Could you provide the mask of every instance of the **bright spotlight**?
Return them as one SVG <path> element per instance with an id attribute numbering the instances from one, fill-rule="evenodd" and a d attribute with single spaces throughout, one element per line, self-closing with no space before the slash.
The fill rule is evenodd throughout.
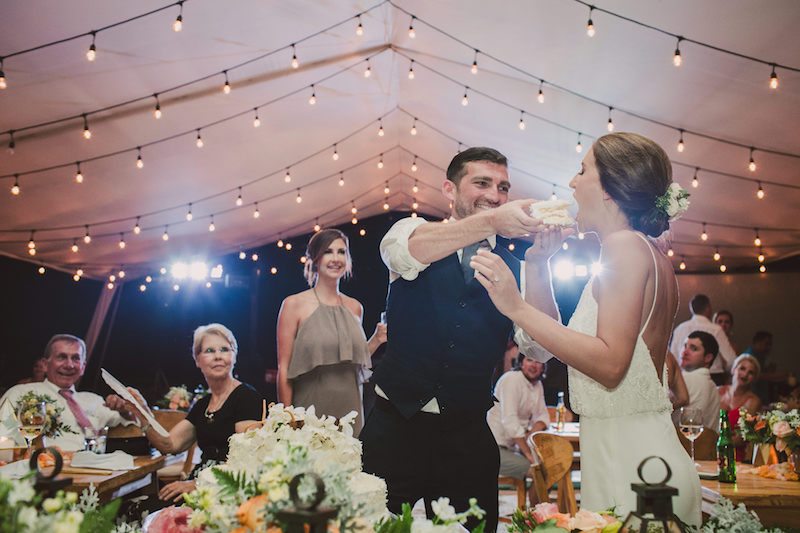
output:
<path id="1" fill-rule="evenodd" d="M 586 277 L 588 274 L 588 269 L 587 265 L 576 265 L 575 268 L 575 276 L 578 277 Z"/>
<path id="2" fill-rule="evenodd" d="M 208 275 L 208 267 L 205 262 L 199 261 L 195 261 L 190 264 L 189 270 L 189 275 L 193 280 L 200 281 L 204 280 Z"/>
<path id="3" fill-rule="evenodd" d="M 575 267 L 571 261 L 563 260 L 556 263 L 554 270 L 554 274 L 558 279 L 565 280 L 569 280 L 575 276 Z"/>
<path id="4" fill-rule="evenodd" d="M 602 271 L 602 266 L 600 262 L 593 262 L 590 267 L 590 271 L 593 276 L 599 275 Z"/>
<path id="5" fill-rule="evenodd" d="M 185 263 L 179 261 L 172 264 L 170 271 L 171 275 L 174 279 L 181 280 L 187 278 L 189 275 L 189 266 Z"/>
<path id="6" fill-rule="evenodd" d="M 223 266 L 220 264 L 218 264 L 210 270 L 210 278 L 213 279 L 221 279 L 223 275 Z"/>

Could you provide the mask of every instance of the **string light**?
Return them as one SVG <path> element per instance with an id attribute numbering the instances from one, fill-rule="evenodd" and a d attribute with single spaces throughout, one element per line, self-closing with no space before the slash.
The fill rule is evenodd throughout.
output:
<path id="1" fill-rule="evenodd" d="M 35 239 L 34 241 L 35 230 L 31 231 L 31 232 L 28 244 L 28 249 L 34 249 L 36 248 Z"/>
<path id="2" fill-rule="evenodd" d="M 124 239 L 124 233 L 120 233 L 120 239 L 118 245 L 120 249 L 125 249 L 126 247 L 126 243 Z"/>
<path id="3" fill-rule="evenodd" d="M 417 218 L 418 215 L 417 214 L 414 210 L 411 214 L 411 218 Z"/>
<path id="4" fill-rule="evenodd" d="M 383 209 L 384 211 L 388 211 L 390 207 L 390 206 L 388 202 L 388 197 L 387 195 L 383 204 Z"/>
<path id="5" fill-rule="evenodd" d="M 312 92 L 311 96 L 310 96 L 308 101 L 309 105 L 315 105 L 316 103 L 315 85 L 311 83 L 310 89 L 311 87 Z"/>
<path id="6" fill-rule="evenodd" d="M 159 97 L 157 93 L 153 95 L 156 101 L 155 107 L 154 108 L 153 115 L 155 119 L 159 119 L 162 117 L 162 113 L 160 103 Z"/>
<path id="7" fill-rule="evenodd" d="M 592 18 L 592 14 L 594 7 L 590 5 L 589 17 L 586 26 L 586 33 L 589 38 L 593 37 L 596 33 Z"/>
<path id="8" fill-rule="evenodd" d="M 284 182 L 286 183 L 290 183 L 292 179 L 290 173 L 290 167 L 287 167 L 285 176 L 284 177 Z"/>
<path id="9" fill-rule="evenodd" d="M 759 267 L 759 271 L 762 273 L 766 272 L 766 266 L 763 264 L 762 263 Z"/>
<path id="10" fill-rule="evenodd" d="M 258 110 L 258 108 L 254 108 L 254 114 L 253 127 L 258 129 L 261 125 L 261 121 L 259 117 Z"/>
<path id="11" fill-rule="evenodd" d="M 343 172 L 340 172 L 339 175 L 338 185 L 342 188 L 345 184 L 344 175 L 343 177 Z"/>
<path id="12" fill-rule="evenodd" d="M 462 106 L 468 106 L 469 102 L 468 97 L 468 90 L 469 88 L 465 86 L 465 91 L 461 102 Z"/>
<path id="13" fill-rule="evenodd" d="M 361 20 L 360 15 L 358 15 L 357 18 L 358 24 L 356 30 L 356 35 L 360 37 L 361 35 L 362 37 L 364 33 L 364 29 Z"/>
<path id="14" fill-rule="evenodd" d="M 169 240 L 168 227 L 169 226 L 165 226 L 164 231 L 162 235 L 162 240 L 166 242 L 167 241 Z"/>
<path id="15" fill-rule="evenodd" d="M 6 77 L 3 68 L 3 61 L 1 57 L 0 59 L 0 90 L 5 90 L 8 86 Z"/>
<path id="16" fill-rule="evenodd" d="M 702 232 L 700 236 L 701 240 L 706 241 L 708 240 L 708 235 L 706 229 L 706 222 L 702 223 Z"/>
<path id="17" fill-rule="evenodd" d="M 677 38 L 676 48 L 673 57 L 673 65 L 676 67 L 680 67 L 682 64 L 682 57 L 680 49 L 680 44 L 683 39 L 681 36 Z"/>
<path id="18" fill-rule="evenodd" d="M 183 3 L 182 1 L 178 3 L 179 7 L 179 13 L 174 22 L 173 23 L 172 28 L 174 32 L 180 32 L 182 29 L 183 18 L 182 15 Z"/>
<path id="19" fill-rule="evenodd" d="M 410 60 L 410 65 L 408 73 L 408 78 L 409 80 L 413 80 L 415 77 L 415 73 L 413 68 L 414 60 L 412 60 L 414 59 Z"/>
<path id="20" fill-rule="evenodd" d="M 238 187 L 238 195 L 235 201 L 235 205 L 238 207 L 242 206 L 243 204 L 242 191 L 242 187 Z"/>
<path id="21" fill-rule="evenodd" d="M 9 135 L 8 152 L 11 156 L 15 153 L 15 147 L 16 145 L 14 137 L 14 131 L 10 129 L 8 133 Z M 0 68 L 0 79 L 2 79 L 2 71 Z"/>
<path id="22" fill-rule="evenodd" d="M 569 249 L 569 245 L 566 241 L 562 243 L 562 249 L 566 251 L 567 250 Z"/>
<path id="23" fill-rule="evenodd" d="M 79 251 L 79 247 L 77 243 L 77 239 L 73 239 L 73 244 L 72 242 L 71 250 L 73 253 L 77 253 Z"/>
<path id="24" fill-rule="evenodd" d="M 253 253 L 251 256 L 251 260 L 254 262 L 256 262 L 257 261 L 259 257 L 257 253 Z"/>
<path id="25" fill-rule="evenodd" d="M 679 140 L 677 146 L 677 151 L 681 153 L 685 150 L 685 145 L 683 136 L 684 130 L 680 128 L 679 133 Z"/>
<path id="26" fill-rule="evenodd" d="M 551 200 L 557 200 L 556 187 L 554 183 L 550 199 Z"/>
<path id="27" fill-rule="evenodd" d="M 82 277 L 77 274 L 73 275 L 73 280 L 76 282 L 78 282 L 81 278 Z"/>
<path id="28" fill-rule="evenodd" d="M 679 265 L 679 269 L 682 270 L 686 270 L 687 266 L 685 261 L 685 257 L 682 257 L 682 259 Z"/>
<path id="29" fill-rule="evenodd" d="M 89 127 L 88 120 L 88 118 L 86 114 L 82 114 L 84 126 L 83 133 L 83 137 L 88 140 L 92 138 L 92 133 Z"/>
<path id="30" fill-rule="evenodd" d="M 292 51 L 292 55 L 291 66 L 294 70 L 299 68 L 299 62 L 297 58 L 295 45 L 294 42 L 291 46 Z"/>
<path id="31" fill-rule="evenodd" d="M 525 131 L 526 125 L 524 121 L 524 112 L 522 109 L 520 112 L 520 117 L 518 125 L 518 127 L 521 131 Z"/>
<path id="32" fill-rule="evenodd" d="M 300 188 L 297 189 L 296 203 L 298 204 L 302 203 L 302 198 Z"/>
<path id="33" fill-rule="evenodd" d="M 764 198 L 765 196 L 765 192 L 760 181 L 758 183 L 758 188 L 756 194 L 757 198 L 760 200 Z"/>
<path id="34" fill-rule="evenodd" d="M 76 271 L 76 274 L 80 277 L 82 277 L 84 274 L 84 270 L 82 268 L 78 268 Z"/>
<path id="35" fill-rule="evenodd" d="M 351 200 L 351 208 L 350 212 L 355 215 L 358 211 L 358 210 L 353 200 Z"/>
<path id="36" fill-rule="evenodd" d="M 21 190 L 19 183 L 19 178 L 18 174 L 14 174 L 15 179 L 14 183 L 11 188 L 10 191 L 12 195 L 17 196 L 20 194 Z"/>
<path id="37" fill-rule="evenodd" d="M 125 271 L 121 267 L 117 275 L 120 279 L 124 279 L 126 275 Z"/>
<path id="38" fill-rule="evenodd" d="M 292 244 L 291 242 L 287 242 L 285 246 L 285 248 L 288 252 L 289 251 L 292 249 Z"/>
<path id="39" fill-rule="evenodd" d="M 581 135 L 582 135 L 579 131 L 578 136 L 578 138 L 577 143 L 575 147 L 575 151 L 578 153 L 581 153 L 583 149 L 582 143 L 581 140 Z"/>
<path id="40" fill-rule="evenodd" d="M 471 67 L 470 70 L 473 75 L 476 75 L 478 72 L 478 65 L 477 60 L 479 51 L 476 48 L 473 62 Z"/>
<path id="41" fill-rule="evenodd" d="M 284 246 L 284 242 L 280 237 L 276 244 L 278 246 L 276 247 L 283 248 Z"/>
<path id="42" fill-rule="evenodd" d="M 418 182 L 416 179 L 412 188 L 412 192 L 414 193 L 418 193 L 419 191 Z"/>
<path id="43" fill-rule="evenodd" d="M 141 232 L 140 221 L 140 217 L 137 216 L 135 225 L 133 229 L 133 233 L 137 235 L 139 235 Z"/>
<path id="44" fill-rule="evenodd" d="M 724 273 L 727 269 L 726 265 L 724 263 L 719 266 L 720 271 Z"/>
<path id="45" fill-rule="evenodd" d="M 372 73 L 371 68 L 369 61 L 369 59 L 367 59 L 366 62 L 366 68 L 364 72 L 364 76 L 365 78 L 369 78 L 370 77 Z"/>
<path id="46" fill-rule="evenodd" d="M 172 287 L 175 292 L 178 292 L 180 289 L 180 285 L 176 283 Z"/>
<path id="47" fill-rule="evenodd" d="M 334 161 L 338 161 L 339 159 L 339 155 L 337 147 L 337 144 L 334 144 L 333 147 L 333 151 L 332 158 Z"/>
<path id="48" fill-rule="evenodd" d="M 416 124 L 417 120 L 415 116 L 414 118 L 411 129 L 410 130 L 410 134 L 413 136 L 417 135 L 417 131 Z"/>
<path id="49" fill-rule="evenodd" d="M 384 194 L 386 195 L 390 194 L 390 189 L 388 180 L 387 182 L 386 180 L 384 190 Z"/>
<path id="50" fill-rule="evenodd" d="M 258 219 L 260 217 L 260 213 L 258 205 L 258 203 L 257 201 L 254 205 L 253 217 L 254 219 Z"/>
<path id="51" fill-rule="evenodd" d="M 41 275 L 44 275 L 46 271 L 45 267 L 44 266 L 40 266 L 38 269 L 38 273 Z"/>
<path id="52" fill-rule="evenodd" d="M 543 104 L 545 101 L 545 96 L 543 90 L 543 86 L 544 80 L 541 80 L 540 83 L 539 91 L 538 92 L 537 99 L 540 104 Z"/>
<path id="53" fill-rule="evenodd" d="M 211 215 L 209 224 L 208 229 L 209 232 L 213 232 L 217 229 L 216 228 L 214 221 L 214 215 Z"/>
<path id="54" fill-rule="evenodd" d="M 512 243 L 509 243 L 508 248 L 509 251 L 514 251 L 515 249 L 515 245 L 512 241 Z"/>
<path id="55" fill-rule="evenodd" d="M 186 221 L 192 221 L 193 217 L 192 208 L 192 203 L 189 203 L 188 206 L 188 210 L 186 214 Z"/>
<path id="56" fill-rule="evenodd" d="M 721 257 L 721 255 L 717 246 L 713 255 L 714 262 L 715 261 L 719 261 Z"/>
<path id="57" fill-rule="evenodd" d="M 772 70 L 770 76 L 769 83 L 769 87 L 772 89 L 777 89 L 779 85 L 779 81 L 776 72 L 775 67 L 777 67 L 773 63 L 772 67 Z"/>
<path id="58" fill-rule="evenodd" d="M 670 247 L 667 252 L 667 256 L 669 257 L 673 257 L 674 255 L 674 250 Z"/>
<path id="59" fill-rule="evenodd" d="M 418 168 L 417 163 L 417 157 L 415 154 L 410 168 L 412 172 L 417 172 Z"/>
<path id="60" fill-rule="evenodd" d="M 140 292 L 145 292 L 147 290 L 147 286 L 144 284 L 140 284 L 139 287 Z"/>
<path id="61" fill-rule="evenodd" d="M 159 271 L 161 275 L 165 275 L 167 271 L 168 270 L 164 267 L 161 267 L 159 270 Z"/>
<path id="62" fill-rule="evenodd" d="M 363 228 L 362 227 L 359 231 L 359 235 L 363 237 L 364 236 L 366 235 L 366 230 Z"/>
<path id="63" fill-rule="evenodd" d="M 76 162 L 76 173 L 74 178 L 76 183 L 80 184 L 83 183 L 84 179 L 84 175 L 82 173 L 81 169 L 80 162 Z"/>
<path id="64" fill-rule="evenodd" d="M 754 156 L 754 149 L 752 146 L 750 149 L 750 156 L 749 161 L 748 168 L 751 172 L 755 172 L 757 168 L 756 161 L 755 163 Z"/>
<path id="65" fill-rule="evenodd" d="M 417 210 L 419 206 L 418 202 L 417 202 L 416 198 L 413 198 L 412 208 L 415 210 Z"/>
<path id="66" fill-rule="evenodd" d="M 197 148 L 201 148 L 204 146 L 204 142 L 202 138 L 200 129 L 197 129 L 196 144 Z"/>
<path id="67" fill-rule="evenodd" d="M 85 225 L 85 234 L 83 238 L 84 243 L 89 244 L 91 241 L 92 240 L 90 234 L 88 225 Z"/>
<path id="68" fill-rule="evenodd" d="M 95 45 L 96 35 L 96 31 L 91 31 L 92 38 L 92 42 L 86 54 L 87 60 L 91 62 L 95 61 L 97 53 L 96 44 Z"/>
<path id="69" fill-rule="evenodd" d="M 416 33 L 414 27 L 414 21 L 416 17 L 412 15 L 408 31 L 408 34 L 409 38 L 413 39 L 416 37 Z"/>
<path id="70" fill-rule="evenodd" d="M 762 248 L 759 249 L 759 254 L 757 257 L 759 263 L 763 263 L 765 260 L 765 256 Z"/>
<path id="71" fill-rule="evenodd" d="M 379 159 L 379 160 L 377 163 L 377 168 L 379 169 L 383 169 L 384 167 L 383 157 L 383 153 L 381 153 Z"/>
<path id="72" fill-rule="evenodd" d="M 141 153 L 141 148 L 137 146 L 137 154 L 136 167 L 141 170 L 144 166 L 144 165 Z"/>
<path id="73" fill-rule="evenodd" d="M 321 229 L 321 227 L 318 221 L 318 219 L 315 219 L 315 223 L 313 227 L 313 231 L 316 233 L 320 231 Z"/>
<path id="74" fill-rule="evenodd" d="M 384 127 L 383 129 L 382 123 L 382 119 L 378 119 L 379 124 L 379 128 L 377 134 L 379 137 L 383 137 L 385 134 Z"/>
<path id="75" fill-rule="evenodd" d="M 762 241 L 759 235 L 759 233 L 758 228 L 755 228 L 755 234 L 754 245 L 758 247 L 762 246 Z"/>
<path id="76" fill-rule="evenodd" d="M 145 278 L 145 282 L 149 284 L 150 283 L 151 283 L 153 278 L 149 275 L 148 274 Z"/>
<path id="77" fill-rule="evenodd" d="M 585 238 L 585 234 L 582 232 L 578 232 L 578 239 L 580 240 L 584 240 Z"/>
<path id="78" fill-rule="evenodd" d="M 273 275 L 277 274 L 278 270 L 276 267 L 271 267 L 270 272 Z"/>
<path id="79" fill-rule="evenodd" d="M 691 184 L 693 188 L 697 188 L 699 187 L 699 183 L 698 176 L 699 167 L 695 167 L 695 169 Z"/>
<path id="80" fill-rule="evenodd" d="M 613 132 L 615 127 L 613 121 L 611 114 L 613 109 L 614 108 L 609 106 L 608 111 L 607 132 Z"/>
<path id="81" fill-rule="evenodd" d="M 238 256 L 240 260 L 245 260 L 247 256 L 245 252 L 242 250 L 241 249 Z"/>

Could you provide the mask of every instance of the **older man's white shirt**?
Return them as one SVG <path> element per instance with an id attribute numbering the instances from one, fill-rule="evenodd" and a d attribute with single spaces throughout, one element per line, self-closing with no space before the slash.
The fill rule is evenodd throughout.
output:
<path id="1" fill-rule="evenodd" d="M 719 423 L 720 403 L 718 390 L 711 378 L 710 373 L 708 368 L 701 368 L 691 371 L 681 370 L 689 395 L 689 401 L 686 407 L 696 408 L 701 411 L 703 426 L 716 432 L 719 432 Z M 680 409 L 676 409 L 673 413 L 673 420 L 677 426 L 680 421 Z"/>
<path id="2" fill-rule="evenodd" d="M 683 350 L 684 344 L 689 334 L 695 331 L 703 331 L 709 333 L 717 340 L 719 347 L 719 353 L 710 367 L 710 373 L 715 374 L 729 372 L 736 354 L 721 326 L 712 322 L 706 317 L 702 315 L 694 315 L 692 318 L 678 325 L 674 330 L 670 344 L 670 351 L 678 358 Z"/>
<path id="3" fill-rule="evenodd" d="M 514 438 L 524 438 L 527 432 L 538 422 L 542 422 L 547 426 L 550 422 L 541 381 L 531 383 L 522 372 L 512 370 L 502 375 L 496 384 L 494 394 L 498 401 L 487 413 L 487 422 L 498 444 L 509 449 L 515 449 Z"/>
<path id="4" fill-rule="evenodd" d="M 60 388 L 47 380 L 42 382 L 17 385 L 8 390 L 0 400 L 0 420 L 5 420 L 14 415 L 15 405 L 22 396 L 31 391 L 50 397 L 63 409 L 60 415 L 60 421 L 69 429 L 57 437 L 49 437 L 45 439 L 47 445 L 55 445 L 65 451 L 75 451 L 84 449 L 84 437 L 80 426 L 65 399 L 60 393 Z M 76 392 L 73 385 L 73 397 L 86 415 L 94 428 L 101 428 L 105 426 L 128 425 L 135 423 L 125 419 L 117 412 L 104 405 L 104 398 L 92 392 Z"/>

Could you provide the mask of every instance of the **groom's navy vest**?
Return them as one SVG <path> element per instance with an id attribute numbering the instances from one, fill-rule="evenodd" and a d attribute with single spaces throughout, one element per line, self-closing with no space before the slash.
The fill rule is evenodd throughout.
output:
<path id="1" fill-rule="evenodd" d="M 371 380 L 384 391 L 392 403 L 408 419 L 435 397 L 442 415 L 467 416 L 485 413 L 492 405 L 491 379 L 494 368 L 502 358 L 513 327 L 513 323 L 498 311 L 479 282 L 474 279 L 466 282 L 456 253 L 434 262 L 412 282 L 400 278 L 390 283 L 387 301 L 387 318 L 389 337 L 385 354 Z M 511 269 L 519 285 L 520 262 L 500 246 L 494 249 Z"/>

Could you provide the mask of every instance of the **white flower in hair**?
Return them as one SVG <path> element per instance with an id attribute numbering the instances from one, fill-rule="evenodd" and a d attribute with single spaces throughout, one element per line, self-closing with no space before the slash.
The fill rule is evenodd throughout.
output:
<path id="1" fill-rule="evenodd" d="M 670 222 L 679 219 L 682 214 L 686 212 L 690 204 L 689 197 L 690 195 L 688 191 L 675 182 L 672 182 L 665 193 L 657 198 L 655 205 L 658 209 L 666 213 L 669 218 Z"/>

